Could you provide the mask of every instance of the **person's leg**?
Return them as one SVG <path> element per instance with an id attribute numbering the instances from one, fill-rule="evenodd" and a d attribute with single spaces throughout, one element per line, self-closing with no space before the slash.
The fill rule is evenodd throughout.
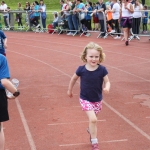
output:
<path id="1" fill-rule="evenodd" d="M 42 24 L 43 24 L 43 28 L 46 29 L 46 18 L 44 18 Z"/>
<path id="2" fill-rule="evenodd" d="M 87 117 L 88 115 L 89 123 L 89 130 L 91 137 L 91 139 L 97 139 L 97 117 L 94 111 L 86 111 Z"/>
<path id="3" fill-rule="evenodd" d="M 22 18 L 20 18 L 20 25 L 23 26 L 22 22 Z"/>
<path id="4" fill-rule="evenodd" d="M 136 20 L 137 22 L 136 18 L 133 18 L 132 21 L 132 30 L 133 34 L 136 34 L 137 26 L 136 28 L 137 25 Z"/>
<path id="5" fill-rule="evenodd" d="M 139 34 L 140 30 L 140 28 L 141 18 L 137 18 L 137 34 Z"/>
<path id="6" fill-rule="evenodd" d="M 70 13 L 70 16 L 69 14 L 67 18 L 68 22 L 69 29 L 70 31 L 68 32 L 73 32 L 74 28 L 73 22 L 72 19 L 72 15 Z"/>
<path id="7" fill-rule="evenodd" d="M 7 16 L 4 16 L 4 19 L 5 27 L 7 27 Z"/>
<path id="8" fill-rule="evenodd" d="M 73 14 L 75 15 L 72 15 L 72 20 L 75 30 L 78 31 L 79 29 L 79 23 L 77 14 Z"/>
<path id="9" fill-rule="evenodd" d="M 101 30 L 99 30 L 103 33 L 100 35 L 104 36 L 105 36 L 105 35 L 104 22 L 104 20 L 100 20 Z"/>
<path id="10" fill-rule="evenodd" d="M 123 28 L 124 37 L 126 42 L 124 43 L 127 45 L 128 45 L 128 41 L 129 33 L 129 29 L 127 28 Z"/>
<path id="11" fill-rule="evenodd" d="M 115 26 L 117 32 L 119 37 L 120 37 L 120 34 L 121 32 L 118 19 L 116 19 Z"/>
<path id="12" fill-rule="evenodd" d="M 4 150 L 4 141 L 5 141 L 3 129 L 1 121 L 0 123 L 0 150 Z"/>

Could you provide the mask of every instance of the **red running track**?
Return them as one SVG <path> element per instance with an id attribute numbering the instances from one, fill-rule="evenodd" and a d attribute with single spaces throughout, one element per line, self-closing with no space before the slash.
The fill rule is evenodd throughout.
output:
<path id="1" fill-rule="evenodd" d="M 7 58 L 8 58 L 12 78 L 16 78 L 20 80 L 20 87 L 21 94 L 18 99 L 9 101 L 9 105 L 10 121 L 4 123 L 6 141 L 5 146 L 5 150 L 90 150 L 91 146 L 89 140 L 89 136 L 86 131 L 88 125 L 88 121 L 86 116 L 79 104 L 79 84 L 76 84 L 74 88 L 74 97 L 71 99 L 67 97 L 66 93 L 70 79 L 70 78 L 79 65 L 83 65 L 79 58 L 80 54 L 84 47 L 88 42 L 93 41 L 102 46 L 107 57 L 104 63 L 108 70 L 111 83 L 111 90 L 109 95 L 104 95 L 103 109 L 98 118 L 98 137 L 101 149 L 102 150 L 150 150 L 150 66 L 150 43 L 147 38 L 143 38 L 139 41 L 134 40 L 130 42 L 130 46 L 125 46 L 123 41 L 118 40 L 114 40 L 110 37 L 107 39 L 97 39 L 95 35 L 89 38 L 83 37 L 72 37 L 64 35 L 56 35 L 28 33 L 7 32 L 8 42 Z"/>

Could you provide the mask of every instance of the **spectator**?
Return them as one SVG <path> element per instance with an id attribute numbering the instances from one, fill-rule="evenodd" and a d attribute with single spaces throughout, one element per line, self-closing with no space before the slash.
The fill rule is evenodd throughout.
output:
<path id="1" fill-rule="evenodd" d="M 117 0 L 113 0 L 113 6 L 111 11 L 112 13 L 113 23 L 115 28 L 114 32 L 117 32 L 119 34 L 113 39 L 120 39 L 121 38 L 120 35 L 121 31 L 120 30 L 119 23 L 120 13 L 120 9 L 121 9 L 119 4 L 118 4 Z"/>
<path id="2" fill-rule="evenodd" d="M 94 11 L 94 13 L 98 13 L 98 17 L 101 28 L 100 32 L 101 30 L 101 35 L 99 36 L 104 37 L 105 35 L 105 31 L 106 33 L 105 29 L 106 31 L 104 24 L 104 13 L 106 9 L 106 6 L 103 2 L 103 0 L 99 0 L 99 3 Z"/>
<path id="3" fill-rule="evenodd" d="M 68 9 L 69 10 L 70 8 L 70 12 L 68 16 L 67 15 L 68 24 L 70 32 L 66 34 L 69 35 L 73 35 L 73 30 L 75 29 L 73 23 L 72 19 L 73 13 L 72 12 L 75 7 L 76 1 L 77 0 L 73 0 L 72 3 L 71 7 L 69 4 Z"/>
<path id="4" fill-rule="evenodd" d="M 54 30 L 58 25 L 58 18 L 59 20 L 58 13 L 56 12 L 52 13 L 54 14 L 54 19 L 52 25 L 53 23 Z"/>
<path id="5" fill-rule="evenodd" d="M 4 54 L 2 55 L 6 56 L 6 51 L 5 50 L 7 47 L 7 39 L 3 31 L 0 30 L 0 54 Z"/>
<path id="6" fill-rule="evenodd" d="M 18 23 L 18 28 L 19 30 L 21 26 L 23 29 L 22 19 L 22 13 L 16 13 L 16 20 Z M 22 11 L 21 3 L 18 3 L 18 10 L 21 11 Z"/>
<path id="7" fill-rule="evenodd" d="M 41 13 L 42 25 L 44 29 L 45 32 L 46 26 L 46 5 L 45 5 L 43 0 L 40 0 L 40 5 Z"/>
<path id="8" fill-rule="evenodd" d="M 79 12 L 80 14 L 85 10 L 85 6 L 82 2 L 82 0 L 76 0 L 76 5 L 73 11 L 72 19 L 74 27 L 76 31 L 79 31 L 79 17 L 78 19 Z"/>
<path id="9" fill-rule="evenodd" d="M 134 35 L 135 33 L 135 37 L 139 39 L 140 38 L 136 35 L 139 34 L 140 28 L 140 24 L 142 15 L 141 11 L 143 8 L 142 4 L 140 4 L 139 0 L 135 0 L 135 4 L 133 4 L 134 14 L 133 12 L 133 16 L 132 31 Z M 131 38 L 133 38 L 132 36 Z"/>
<path id="10" fill-rule="evenodd" d="M 112 6 L 108 5 L 107 4 L 105 12 L 107 20 L 107 30 L 109 33 L 113 33 L 113 31 L 116 32 L 113 30 L 111 29 L 114 29 L 113 24 L 112 14 L 111 7 Z"/>
<path id="11" fill-rule="evenodd" d="M 129 41 L 128 41 L 130 30 L 132 26 L 132 19 L 133 11 L 134 13 L 133 7 L 131 3 L 129 3 L 129 0 L 123 0 L 122 5 L 121 3 L 122 7 L 121 11 L 122 9 L 121 14 L 122 18 L 121 19 L 121 26 L 123 27 L 123 31 L 125 40 L 125 44 L 126 46 L 129 45 Z"/>
<path id="12" fill-rule="evenodd" d="M 9 15 L 7 11 L 7 3 L 6 5 L 4 1 L 1 2 L 0 10 L 3 11 L 3 14 L 5 26 L 6 31 L 9 27 Z"/>
<path id="13" fill-rule="evenodd" d="M 34 11 L 34 17 L 31 22 L 31 23 L 35 25 L 37 29 L 40 27 L 39 20 L 40 15 L 39 12 L 39 4 L 36 0 L 34 3 L 34 8 L 33 13 Z"/>
<path id="14" fill-rule="evenodd" d="M 87 4 L 87 8 L 86 6 L 87 12 L 87 13 L 85 17 L 86 21 L 86 26 L 88 30 L 92 30 L 91 23 L 91 19 L 92 7 L 92 3 L 90 2 L 88 3 Z"/>
<path id="15" fill-rule="evenodd" d="M 143 20 L 142 18 L 143 29 L 143 33 L 147 33 L 147 27 L 148 19 L 148 15 L 147 6 L 145 4 L 144 8 L 145 12 L 144 10 Z"/>
<path id="16" fill-rule="evenodd" d="M 9 120 L 8 107 L 8 103 L 5 89 L 6 89 L 12 93 L 13 93 L 14 97 L 14 98 L 18 96 L 19 96 L 20 93 L 13 85 L 9 80 L 10 77 L 8 65 L 6 58 L 4 56 L 0 54 L 0 150 L 4 150 L 4 144 L 5 140 L 4 135 L 2 123 Z"/>
<path id="17" fill-rule="evenodd" d="M 95 13 L 93 15 L 93 20 L 94 26 L 93 30 L 99 30 L 99 22 L 98 15 L 99 14 Z M 93 5 L 93 9 L 94 11 L 97 7 L 99 3 L 97 1 L 96 5 L 94 2 Z"/>
<path id="18" fill-rule="evenodd" d="M 30 3 L 28 2 L 26 2 L 26 5 L 24 9 L 25 11 L 29 11 L 30 9 Z"/>

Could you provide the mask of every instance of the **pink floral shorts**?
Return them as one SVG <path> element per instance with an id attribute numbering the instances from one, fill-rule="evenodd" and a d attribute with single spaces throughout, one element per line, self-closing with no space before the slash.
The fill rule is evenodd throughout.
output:
<path id="1" fill-rule="evenodd" d="M 92 111 L 93 110 L 96 114 L 101 111 L 102 107 L 102 101 L 96 102 L 90 102 L 86 100 L 80 99 L 80 103 L 82 107 L 82 110 L 85 111 Z"/>

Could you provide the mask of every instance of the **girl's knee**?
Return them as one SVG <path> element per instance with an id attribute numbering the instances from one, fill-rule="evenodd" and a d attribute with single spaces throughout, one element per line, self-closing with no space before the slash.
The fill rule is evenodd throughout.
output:
<path id="1" fill-rule="evenodd" d="M 96 124 L 97 122 L 97 117 L 93 118 L 91 118 L 90 121 L 90 123 Z"/>

